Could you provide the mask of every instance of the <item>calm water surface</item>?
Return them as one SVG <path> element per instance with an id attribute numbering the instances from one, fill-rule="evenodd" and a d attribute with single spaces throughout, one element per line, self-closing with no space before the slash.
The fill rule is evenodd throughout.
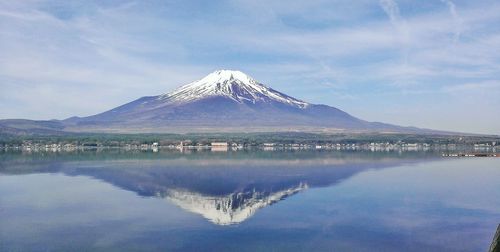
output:
<path id="1" fill-rule="evenodd" d="M 68 154 L 54 153 L 0 153 L 0 251 L 292 251 L 487 251 L 496 227 L 500 221 L 500 158 L 441 158 L 438 153 L 418 152 L 396 153 L 297 151 L 244 151 L 219 153 L 203 152 L 184 153 L 172 152 L 85 152 Z"/>

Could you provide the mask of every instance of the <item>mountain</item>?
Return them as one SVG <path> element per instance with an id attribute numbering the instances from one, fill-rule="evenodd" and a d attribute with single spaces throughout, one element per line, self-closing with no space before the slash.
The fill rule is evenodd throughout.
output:
<path id="1" fill-rule="evenodd" d="M 216 132 L 297 131 L 362 132 L 381 132 L 424 133 L 433 131 L 361 120 L 341 110 L 331 106 L 309 103 L 289 96 L 260 83 L 251 77 L 239 71 L 225 70 L 218 70 L 199 80 L 180 87 L 172 92 L 156 96 L 147 96 L 110 110 L 96 115 L 85 117 L 74 117 L 59 121 L 0 120 L 0 126 L 11 131 L 15 129 L 26 131 L 33 129 L 44 131 L 89 132 L 108 132 L 125 133 L 150 132 L 160 133 L 171 132 L 175 133 L 192 132 Z M 26 125 L 34 125 L 28 129 Z"/>

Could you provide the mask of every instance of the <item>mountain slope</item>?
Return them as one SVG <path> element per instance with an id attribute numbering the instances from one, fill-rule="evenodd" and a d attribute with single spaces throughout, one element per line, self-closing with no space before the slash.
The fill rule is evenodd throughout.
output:
<path id="1" fill-rule="evenodd" d="M 159 99 L 171 102 L 184 103 L 197 100 L 208 97 L 215 96 L 222 96 L 233 100 L 238 103 L 249 102 L 254 104 L 260 102 L 269 102 L 273 101 L 282 103 L 299 108 L 303 108 L 309 105 L 307 103 L 281 93 L 259 83 L 249 76 L 239 71 L 220 70 L 212 73 L 200 80 L 181 87 L 171 93 L 161 95 Z"/>
<path id="2" fill-rule="evenodd" d="M 411 133 L 428 131 L 419 129 L 365 121 L 352 116 L 345 112 L 336 108 L 325 105 L 312 104 L 289 96 L 266 86 L 240 71 L 220 70 L 214 72 L 199 80 L 183 86 L 169 93 L 156 96 L 143 97 L 129 103 L 99 114 L 87 117 L 74 117 L 61 121 L 65 131 L 78 132 L 119 132 L 123 133 L 138 132 L 206 132 L 229 131 L 237 132 L 260 131 L 288 131 L 292 130 L 313 131 L 320 130 L 337 131 L 406 132 Z"/>

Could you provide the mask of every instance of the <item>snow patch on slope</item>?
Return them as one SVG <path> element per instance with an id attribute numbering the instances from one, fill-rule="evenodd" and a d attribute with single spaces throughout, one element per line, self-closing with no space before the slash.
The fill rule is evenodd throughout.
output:
<path id="1" fill-rule="evenodd" d="M 183 86 L 169 93 L 159 96 L 159 100 L 168 100 L 169 102 L 182 103 L 188 102 L 212 96 L 222 96 L 227 97 L 239 103 L 246 102 L 254 103 L 259 102 L 267 102 L 274 101 L 290 105 L 301 108 L 306 108 L 309 104 L 305 102 L 286 95 L 270 88 L 258 82 L 251 77 L 240 71 L 226 70 L 218 70 L 199 80 Z"/>

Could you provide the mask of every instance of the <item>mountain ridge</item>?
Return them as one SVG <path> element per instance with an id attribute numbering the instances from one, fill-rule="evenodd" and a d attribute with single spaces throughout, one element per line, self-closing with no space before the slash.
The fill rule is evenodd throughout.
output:
<path id="1" fill-rule="evenodd" d="M 409 133 L 444 133 L 446 132 L 410 127 L 405 127 L 377 122 L 369 122 L 355 117 L 335 107 L 319 104 L 313 104 L 287 95 L 257 81 L 253 78 L 240 71 L 232 70 L 217 70 L 198 80 L 182 86 L 170 92 L 155 96 L 145 96 L 102 113 L 85 117 L 71 117 L 63 120 L 47 121 L 31 121 L 33 128 L 25 127 L 30 124 L 23 120 L 17 124 L 12 120 L 0 120 L 0 128 L 26 130 L 34 129 L 46 131 L 118 133 L 178 133 L 201 132 L 264 132 L 287 131 L 358 132 Z M 51 122 L 48 128 L 47 122 Z"/>

